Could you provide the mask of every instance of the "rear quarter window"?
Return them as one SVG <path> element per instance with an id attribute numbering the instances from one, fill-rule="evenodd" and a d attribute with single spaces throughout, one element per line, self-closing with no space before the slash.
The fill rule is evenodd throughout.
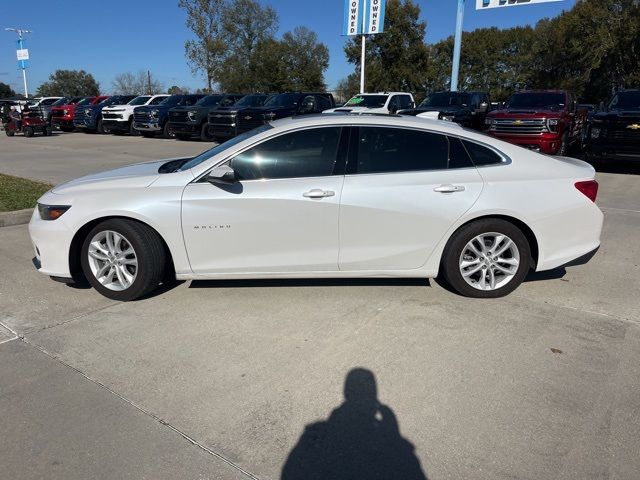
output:
<path id="1" fill-rule="evenodd" d="M 495 165 L 503 163 L 503 158 L 497 153 L 494 150 L 471 141 L 461 140 L 464 146 L 476 167 L 481 166 Z"/>

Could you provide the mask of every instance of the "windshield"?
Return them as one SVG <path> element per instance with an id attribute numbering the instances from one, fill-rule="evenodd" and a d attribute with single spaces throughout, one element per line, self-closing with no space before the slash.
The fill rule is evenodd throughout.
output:
<path id="1" fill-rule="evenodd" d="M 205 107 L 218 105 L 224 96 L 220 95 L 210 95 L 205 97 L 204 97 L 199 100 L 194 104 L 197 106 L 205 106 Z"/>
<path id="2" fill-rule="evenodd" d="M 439 107 L 462 106 L 466 106 L 470 104 L 470 95 L 465 93 L 443 92 L 439 93 L 435 93 L 424 100 L 418 107 Z"/>
<path id="3" fill-rule="evenodd" d="M 167 106 L 169 107 L 176 106 L 183 99 L 183 95 L 173 95 L 169 97 L 168 97 L 162 101 L 159 105 Z"/>
<path id="4" fill-rule="evenodd" d="M 538 93 L 517 93 L 512 95 L 506 103 L 506 108 L 541 109 L 547 109 L 556 110 L 563 109 L 565 105 L 565 94 L 561 93 L 543 92 Z"/>
<path id="5" fill-rule="evenodd" d="M 143 105 L 152 97 L 148 96 L 138 96 L 129 102 L 128 105 Z"/>
<path id="6" fill-rule="evenodd" d="M 640 110 L 640 91 L 629 91 L 627 92 L 620 92 L 615 95 L 611 101 L 609 105 L 609 109 L 614 110 Z"/>
<path id="7" fill-rule="evenodd" d="M 253 136 L 273 128 L 271 125 L 263 125 L 254 129 L 239 135 L 231 139 L 216 146 L 200 155 L 195 157 L 180 167 L 178 171 L 184 171 L 192 168 L 233 146 Z"/>
<path id="8" fill-rule="evenodd" d="M 243 97 L 237 102 L 236 102 L 234 106 L 241 107 L 254 107 L 263 105 L 268 96 L 264 95 L 248 95 Z"/>
<path id="9" fill-rule="evenodd" d="M 62 98 L 56 101 L 52 104 L 52 106 L 56 106 L 68 104 L 70 100 L 69 98 L 65 97 Z"/>
<path id="10" fill-rule="evenodd" d="M 343 105 L 346 107 L 350 106 L 353 107 L 379 108 L 383 107 L 387 101 L 388 95 L 356 95 L 349 100 Z"/>
<path id="11" fill-rule="evenodd" d="M 297 101 L 300 95 L 292 93 L 286 93 L 282 94 L 279 94 L 272 97 L 267 101 L 264 104 L 265 107 L 292 107 Z"/>
<path id="12" fill-rule="evenodd" d="M 113 104 L 118 100 L 117 97 L 108 97 L 97 104 L 100 106 L 108 106 Z"/>
<path id="13" fill-rule="evenodd" d="M 86 97 L 82 99 L 77 103 L 78 106 L 89 105 L 93 99 L 95 97 Z"/>

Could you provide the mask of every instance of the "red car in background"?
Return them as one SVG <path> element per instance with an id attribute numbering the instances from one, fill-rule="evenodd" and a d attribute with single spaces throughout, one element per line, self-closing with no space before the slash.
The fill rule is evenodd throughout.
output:
<path id="1" fill-rule="evenodd" d="M 51 123 L 52 127 L 66 132 L 70 132 L 74 130 L 74 126 L 73 121 L 75 113 L 75 108 L 79 106 L 90 105 L 94 105 L 109 97 L 107 96 L 90 96 L 88 97 L 77 97 L 67 104 L 53 107 L 51 114 Z M 77 100 L 74 103 L 73 100 Z"/>
<path id="2" fill-rule="evenodd" d="M 572 93 L 562 90 L 526 90 L 514 93 L 505 103 L 503 108 L 488 113 L 484 123 L 488 134 L 497 138 L 543 153 L 564 156 L 573 144 L 581 144 L 583 137 L 583 132 L 587 123 L 587 109 L 578 108 L 575 98 Z"/>

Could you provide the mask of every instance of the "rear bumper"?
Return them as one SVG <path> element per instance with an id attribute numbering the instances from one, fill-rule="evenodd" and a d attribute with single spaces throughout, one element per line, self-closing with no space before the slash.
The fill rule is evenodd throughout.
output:
<path id="1" fill-rule="evenodd" d="M 537 135 L 519 135 L 499 134 L 494 132 L 488 131 L 489 135 L 507 142 L 547 154 L 555 154 L 559 151 L 563 137 L 554 135 L 552 136 L 547 134 Z"/>

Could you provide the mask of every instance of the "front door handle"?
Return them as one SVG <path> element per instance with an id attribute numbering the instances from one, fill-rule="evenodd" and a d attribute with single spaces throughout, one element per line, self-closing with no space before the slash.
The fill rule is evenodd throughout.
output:
<path id="1" fill-rule="evenodd" d="M 334 191 L 318 189 L 313 189 L 309 191 L 304 193 L 303 192 L 303 196 L 309 198 L 319 198 L 330 197 L 335 195 Z"/>
<path id="2" fill-rule="evenodd" d="M 434 189 L 435 192 L 445 193 L 449 193 L 460 192 L 465 190 L 465 186 L 459 185 L 444 184 L 440 186 L 435 188 Z"/>

